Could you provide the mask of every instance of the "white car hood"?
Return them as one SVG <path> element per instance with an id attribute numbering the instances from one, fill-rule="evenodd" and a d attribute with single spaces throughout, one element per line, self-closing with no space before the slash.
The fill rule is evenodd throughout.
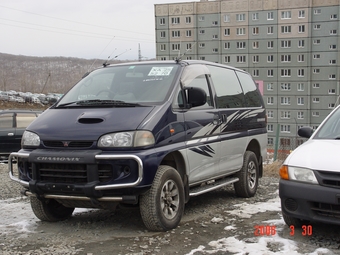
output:
<path id="1" fill-rule="evenodd" d="M 286 160 L 285 164 L 292 166 L 308 168 L 314 170 L 322 170 L 329 171 L 340 172 L 340 140 L 319 140 L 311 139 L 306 142 L 293 151 Z"/>

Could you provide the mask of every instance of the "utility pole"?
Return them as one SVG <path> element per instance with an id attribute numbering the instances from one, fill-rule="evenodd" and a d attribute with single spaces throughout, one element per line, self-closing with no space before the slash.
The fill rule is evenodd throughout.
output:
<path id="1" fill-rule="evenodd" d="M 139 43 L 138 52 L 138 60 L 141 61 L 142 61 L 142 58 L 140 45 Z"/>

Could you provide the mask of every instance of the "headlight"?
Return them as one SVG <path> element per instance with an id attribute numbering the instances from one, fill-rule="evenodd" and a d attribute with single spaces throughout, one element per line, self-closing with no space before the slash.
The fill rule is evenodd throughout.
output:
<path id="1" fill-rule="evenodd" d="M 292 180 L 310 183 L 317 184 L 318 184 L 318 182 L 315 176 L 313 171 L 309 169 L 296 167 L 288 166 L 288 175 L 290 180 Z"/>
<path id="2" fill-rule="evenodd" d="M 155 142 L 154 137 L 151 132 L 147 131 L 132 131 L 130 132 L 124 132 L 107 134 L 101 137 L 98 142 L 98 147 L 106 147 L 104 148 L 113 147 L 137 147 L 153 145 Z"/>
<path id="3" fill-rule="evenodd" d="M 23 146 L 36 146 L 36 147 L 40 145 L 40 137 L 36 134 L 32 132 L 28 131 L 25 131 L 22 137 L 21 144 Z"/>

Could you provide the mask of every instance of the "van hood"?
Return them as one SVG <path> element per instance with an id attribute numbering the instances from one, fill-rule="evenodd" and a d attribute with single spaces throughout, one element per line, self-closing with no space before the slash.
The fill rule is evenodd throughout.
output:
<path id="1" fill-rule="evenodd" d="M 101 135 L 112 132 L 136 130 L 141 123 L 150 113 L 155 107 L 153 106 L 148 106 L 144 107 L 108 108 L 97 108 L 53 109 L 48 109 L 26 128 L 31 131 L 39 135 L 41 140 L 97 140 Z"/>
<path id="2" fill-rule="evenodd" d="M 339 172 L 339 167 L 340 159 L 339 161 L 340 140 L 327 140 L 311 139 L 306 142 L 293 151 L 286 160 L 285 163 L 291 166 L 306 168 L 314 170 L 319 170 Z"/>

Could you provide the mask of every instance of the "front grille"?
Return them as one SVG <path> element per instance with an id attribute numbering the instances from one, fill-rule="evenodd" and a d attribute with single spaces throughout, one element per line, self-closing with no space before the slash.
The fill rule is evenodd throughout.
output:
<path id="1" fill-rule="evenodd" d="M 93 145 L 93 141 L 68 141 L 67 144 L 65 142 L 61 141 L 43 141 L 43 145 L 44 143 L 45 147 L 52 148 L 89 148 Z"/>
<path id="2" fill-rule="evenodd" d="M 320 185 L 334 188 L 340 189 L 340 173 L 333 172 L 319 171 L 315 171 L 315 173 Z"/>
<path id="3" fill-rule="evenodd" d="M 340 220 L 340 205 L 330 204 L 323 203 L 319 203 L 316 202 L 312 204 L 311 210 L 312 210 L 317 214 L 321 216 L 327 217 L 336 218 Z"/>
<path id="4" fill-rule="evenodd" d="M 41 163 L 36 165 L 37 169 L 38 180 L 40 181 L 61 184 L 69 183 L 70 184 L 85 184 L 94 180 L 89 179 L 88 172 L 86 164 L 57 164 Z M 106 183 L 114 178 L 113 173 L 112 166 L 105 164 L 98 164 L 98 179 L 100 183 Z M 29 174 L 32 179 L 32 168 L 30 164 Z"/>

